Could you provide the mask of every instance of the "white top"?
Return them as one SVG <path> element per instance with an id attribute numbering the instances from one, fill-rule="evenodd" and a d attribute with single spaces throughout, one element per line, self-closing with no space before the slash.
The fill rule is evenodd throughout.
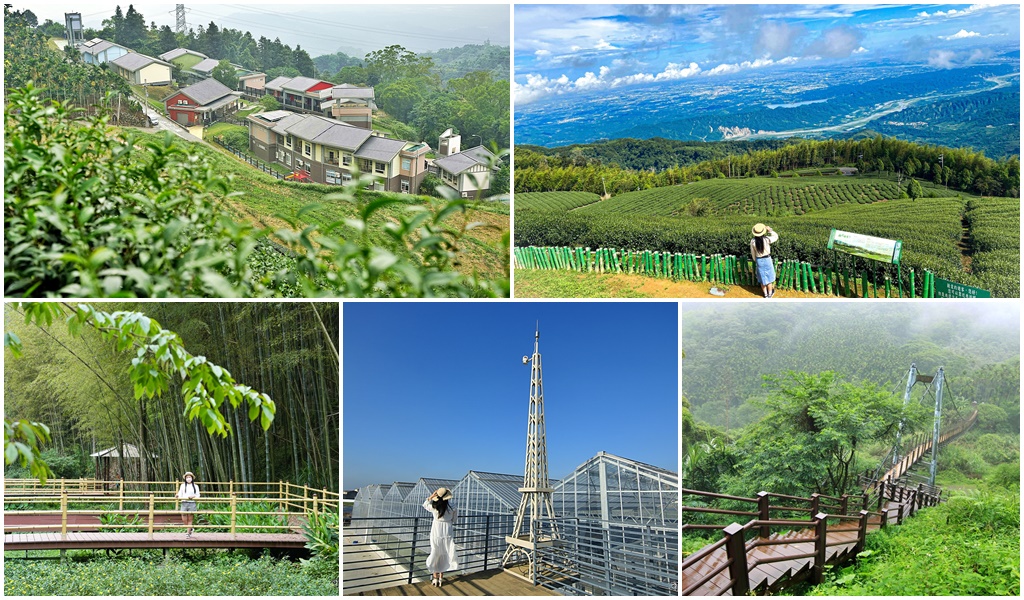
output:
<path id="1" fill-rule="evenodd" d="M 177 498 L 182 499 L 195 499 L 200 498 L 200 493 L 197 486 L 194 482 L 189 484 L 185 483 L 182 483 L 176 495 Z"/>
<path id="2" fill-rule="evenodd" d="M 752 258 L 756 260 L 757 258 L 770 256 L 771 244 L 779 240 L 778 235 L 775 231 L 771 231 L 767 236 L 762 236 L 765 242 L 764 247 L 764 251 L 758 254 L 755 239 L 751 239 L 750 245 Z"/>
<path id="3" fill-rule="evenodd" d="M 424 502 L 423 507 L 430 512 L 434 517 L 434 522 L 438 521 L 452 525 L 454 525 L 457 518 L 457 511 L 453 503 L 450 501 L 447 509 L 442 517 L 438 518 L 438 511 L 433 507 L 429 498 Z"/>

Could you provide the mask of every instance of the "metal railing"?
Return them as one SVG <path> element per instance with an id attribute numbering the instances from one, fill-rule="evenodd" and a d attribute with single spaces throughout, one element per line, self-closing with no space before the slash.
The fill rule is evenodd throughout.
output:
<path id="1" fill-rule="evenodd" d="M 621 596 L 638 595 L 649 596 L 676 595 L 678 590 L 679 532 L 677 525 L 645 525 L 565 517 L 553 519 L 551 523 L 541 523 L 541 529 L 554 526 L 558 532 L 558 540 L 550 546 L 542 545 L 535 550 L 534 559 L 537 565 L 535 583 L 564 595 L 608 595 Z"/>
<path id="2" fill-rule="evenodd" d="M 259 159 L 254 158 L 215 138 L 210 141 L 212 141 L 238 158 L 259 170 L 272 176 L 279 180 L 285 178 L 285 176 L 272 168 L 266 163 Z"/>
<path id="3" fill-rule="evenodd" d="M 355 517 L 343 529 L 344 594 L 412 583 L 428 579 L 430 575 L 425 562 L 430 550 L 431 517 Z M 510 535 L 514 524 L 514 515 L 459 515 L 454 528 L 454 540 L 457 548 L 459 572 L 466 573 L 499 568 L 506 545 L 505 536 Z"/>
<path id="4" fill-rule="evenodd" d="M 70 531 L 141 530 L 152 536 L 155 530 L 182 527 L 180 501 L 175 495 L 181 482 L 108 481 L 88 479 L 52 479 L 43 484 L 34 479 L 5 479 L 4 500 L 5 534 L 58 529 L 63 536 Z M 199 483 L 202 496 L 197 501 L 195 529 L 230 532 L 286 533 L 297 528 L 287 519 L 291 515 L 309 516 L 340 512 L 340 495 L 336 492 L 283 482 L 229 482 Z M 33 523 L 17 523 L 17 521 L 38 521 Z M 258 517 L 278 517 L 274 519 L 262 519 Z"/>

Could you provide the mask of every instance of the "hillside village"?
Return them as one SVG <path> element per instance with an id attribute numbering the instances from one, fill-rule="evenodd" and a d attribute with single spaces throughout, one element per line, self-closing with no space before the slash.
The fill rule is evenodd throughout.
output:
<path id="1" fill-rule="evenodd" d="M 159 117 L 151 116 L 151 125 L 156 125 L 161 117 L 182 128 L 208 127 L 220 122 L 243 124 L 248 128 L 248 147 L 231 149 L 282 167 L 282 176 L 297 181 L 340 185 L 351 180 L 358 172 L 376 177 L 375 190 L 417 194 L 428 174 L 437 177 L 431 184 L 447 186 L 457 197 L 468 198 L 489 195 L 492 177 L 501 167 L 501 160 L 483 144 L 483 135 L 470 135 L 481 143 L 463 150 L 462 136 L 449 126 L 436 140 L 401 139 L 393 131 L 373 128 L 377 111 L 374 86 L 333 82 L 303 75 L 274 77 L 190 48 L 178 47 L 153 57 L 104 38 L 83 39 L 80 14 L 68 12 L 62 50 L 73 48 L 79 52 L 83 63 L 104 67 L 124 78 Z"/>

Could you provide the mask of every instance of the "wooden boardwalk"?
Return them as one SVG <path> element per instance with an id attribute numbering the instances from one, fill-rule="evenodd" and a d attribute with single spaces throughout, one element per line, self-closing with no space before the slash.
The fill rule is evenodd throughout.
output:
<path id="1" fill-rule="evenodd" d="M 809 576 L 814 563 L 813 555 L 815 551 L 814 530 L 810 528 L 772 534 L 767 538 L 757 538 L 747 543 L 747 557 L 749 588 L 760 593 L 773 592 L 784 586 Z M 834 529 L 850 529 L 851 523 L 840 523 L 827 530 L 826 564 L 844 563 L 855 549 L 858 535 L 856 531 L 834 531 Z M 726 549 L 722 546 L 683 571 L 680 589 L 686 590 L 728 562 Z M 729 570 L 725 569 L 688 594 L 697 596 L 720 595 L 732 595 Z M 901 507 L 905 511 L 909 509 L 906 503 L 887 501 L 885 506 L 888 524 L 896 524 Z M 868 533 L 881 528 L 881 516 L 874 516 L 868 519 Z M 790 559 L 767 563 L 763 561 L 786 556 Z M 785 543 L 766 545 L 756 545 L 764 541 Z"/>
<path id="2" fill-rule="evenodd" d="M 559 596 L 556 592 L 539 586 L 535 586 L 524 579 L 501 570 L 489 570 L 463 575 L 445 575 L 443 587 L 434 587 L 429 581 L 360 592 L 356 595 L 369 596 Z"/>
<path id="3" fill-rule="evenodd" d="M 184 532 L 174 533 L 152 533 L 76 532 L 70 532 L 64 537 L 57 533 L 4 534 L 4 550 L 92 549 L 171 548 L 304 548 L 307 540 L 302 535 L 278 533 L 228 533 L 196 532 L 186 540 Z"/>

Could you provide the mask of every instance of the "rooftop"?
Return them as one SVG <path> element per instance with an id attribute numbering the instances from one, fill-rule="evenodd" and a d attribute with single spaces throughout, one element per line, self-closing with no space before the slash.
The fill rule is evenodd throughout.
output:
<path id="1" fill-rule="evenodd" d="M 191 70 L 202 73 L 209 73 L 221 62 L 217 59 L 210 58 L 206 58 L 192 67 Z"/>
<path id="2" fill-rule="evenodd" d="M 456 174 L 461 173 L 477 165 L 488 165 L 491 161 L 495 160 L 495 155 L 482 146 L 477 146 L 458 153 L 435 159 L 434 164 L 448 172 Z"/>
<path id="3" fill-rule="evenodd" d="M 318 79 L 301 76 L 290 79 L 282 84 L 280 86 L 284 89 L 292 91 L 304 92 L 322 81 Z"/>
<path id="4" fill-rule="evenodd" d="M 212 78 L 208 78 L 190 86 L 183 88 L 178 92 L 186 95 L 200 105 L 207 105 L 219 100 L 226 96 L 234 94 L 232 90 L 217 80 Z"/>
<path id="5" fill-rule="evenodd" d="M 359 147 L 354 155 L 360 158 L 364 158 L 384 162 L 390 161 L 406 146 L 407 142 L 400 140 L 384 138 L 379 136 L 370 136 L 363 145 Z"/>
<path id="6" fill-rule="evenodd" d="M 154 63 L 166 66 L 170 66 L 169 64 L 161 60 L 145 55 L 133 52 L 121 56 L 111 61 L 113 64 L 130 71 L 136 71 Z"/>
<path id="7" fill-rule="evenodd" d="M 165 61 L 170 61 L 186 54 L 191 54 L 205 58 L 209 58 L 206 55 L 199 52 L 184 48 L 177 48 L 159 55 L 159 58 Z"/>

